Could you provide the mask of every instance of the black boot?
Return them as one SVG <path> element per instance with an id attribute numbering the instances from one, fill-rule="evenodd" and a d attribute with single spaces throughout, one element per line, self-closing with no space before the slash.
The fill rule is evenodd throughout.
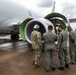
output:
<path id="1" fill-rule="evenodd" d="M 64 70 L 64 67 L 58 67 L 58 69 L 63 70 Z"/>
<path id="2" fill-rule="evenodd" d="M 52 71 L 55 71 L 56 69 L 56 67 L 52 67 Z"/>
<path id="3" fill-rule="evenodd" d="M 69 64 L 65 64 L 65 67 L 68 68 L 69 68 Z"/>
<path id="4" fill-rule="evenodd" d="M 33 65 L 35 65 L 35 61 L 33 61 Z"/>

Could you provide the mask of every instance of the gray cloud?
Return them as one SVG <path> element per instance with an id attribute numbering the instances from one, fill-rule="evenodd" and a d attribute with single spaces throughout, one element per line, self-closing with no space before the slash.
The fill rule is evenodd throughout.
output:
<path id="1" fill-rule="evenodd" d="M 76 16 L 76 6 L 73 2 L 73 4 L 69 3 L 65 3 L 63 4 L 62 13 L 69 18 L 75 18 Z"/>
<path id="2" fill-rule="evenodd" d="M 51 7 L 53 5 L 54 1 L 55 0 L 38 0 L 37 6 L 38 5 L 40 7 Z"/>

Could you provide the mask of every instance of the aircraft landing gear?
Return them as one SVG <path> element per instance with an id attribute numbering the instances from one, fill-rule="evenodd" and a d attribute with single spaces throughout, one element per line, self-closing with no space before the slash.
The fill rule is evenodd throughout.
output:
<path id="1" fill-rule="evenodd" d="M 11 39 L 17 41 L 15 40 L 19 40 L 19 35 L 17 34 L 11 34 Z"/>

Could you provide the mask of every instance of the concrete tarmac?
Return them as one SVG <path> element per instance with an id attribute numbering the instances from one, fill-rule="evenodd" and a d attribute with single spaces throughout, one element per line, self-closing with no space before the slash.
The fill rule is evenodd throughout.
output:
<path id="1" fill-rule="evenodd" d="M 42 53 L 40 62 L 41 66 L 39 68 L 35 68 L 33 64 L 32 63 L 32 57 L 33 51 L 32 53 L 32 48 L 28 46 L 28 43 L 24 41 L 18 41 L 14 42 L 10 41 L 2 41 L 4 42 L 0 43 L 0 75 L 76 75 L 76 64 L 74 65 L 70 65 L 69 69 L 65 68 L 65 70 L 63 71 L 61 71 L 57 69 L 54 71 L 51 70 L 51 68 L 50 68 L 50 72 L 46 72 L 44 68 L 44 50 Z M 59 60 L 57 56 L 57 62 L 56 63 L 58 68 L 59 64 Z"/>

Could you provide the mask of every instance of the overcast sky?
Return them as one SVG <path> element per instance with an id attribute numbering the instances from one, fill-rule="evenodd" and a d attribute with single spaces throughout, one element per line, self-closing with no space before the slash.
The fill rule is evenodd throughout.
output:
<path id="1" fill-rule="evenodd" d="M 76 18 L 76 0 L 16 0 L 12 0 L 15 1 L 33 10 L 37 12 L 42 15 L 43 15 L 43 17 L 52 12 L 52 8 L 54 3 L 54 1 L 56 2 L 55 8 L 55 12 L 57 12 L 61 13 L 67 17 L 68 19 L 71 18 Z M 73 23 L 71 24 L 74 30 L 76 29 L 75 23 Z"/>
<path id="2" fill-rule="evenodd" d="M 54 4 L 54 1 L 55 1 L 55 5 L 56 3 L 55 8 L 55 12 L 61 13 L 61 14 L 65 15 L 68 19 L 71 18 L 76 18 L 76 0 L 10 0 L 11 1 L 13 1 L 22 5 L 30 9 L 43 16 L 44 17 L 48 14 L 52 12 L 52 8 Z M 75 24 L 74 26 L 76 27 Z M 6 0 L 4 0 L 5 2 Z M 10 1 L 8 0 L 6 1 Z M 3 1 L 3 0 L 2 0 L 2 1 Z"/>
<path id="3" fill-rule="evenodd" d="M 55 11 L 56 12 L 58 12 L 64 14 L 66 17 L 71 18 L 76 18 L 76 0 L 11 0 L 14 1 L 23 5 L 41 14 L 44 16 L 45 16 L 50 13 L 51 13 L 54 1 L 56 2 Z"/>

